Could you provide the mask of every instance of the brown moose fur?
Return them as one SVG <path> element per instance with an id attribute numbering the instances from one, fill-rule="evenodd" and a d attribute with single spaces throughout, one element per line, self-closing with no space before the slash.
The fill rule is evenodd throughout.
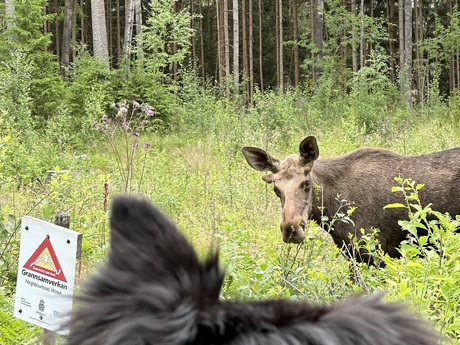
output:
<path id="1" fill-rule="evenodd" d="M 350 253 L 349 233 L 361 237 L 360 228 L 367 232 L 374 228 L 380 229 L 377 237 L 383 250 L 392 257 L 400 257 L 398 246 L 408 236 L 398 224 L 398 220 L 408 219 L 408 211 L 404 208 L 383 209 L 385 205 L 398 202 L 405 203 L 401 193 L 391 193 L 391 188 L 396 185 L 395 177 L 409 178 L 424 185 L 419 194 L 422 205 L 432 204 L 432 209 L 454 216 L 460 214 L 460 147 L 439 152 L 416 156 L 400 155 L 384 149 L 364 148 L 338 157 L 318 159 L 319 151 L 315 138 L 310 136 L 304 139 L 299 146 L 299 155 L 291 155 L 280 161 L 261 149 L 249 147 L 243 148 L 243 153 L 248 163 L 256 170 L 273 172 L 262 178 L 268 183 L 274 183 L 274 188 L 281 199 L 283 210 L 282 234 L 284 242 L 301 242 L 304 238 L 304 231 L 309 219 L 313 219 L 320 225 L 322 214 L 332 219 L 341 205 L 336 196 L 348 201 L 357 208 L 351 217 L 355 225 L 339 221 L 335 223 L 333 229 L 328 229 L 336 245 L 341 248 L 346 244 Z M 361 260 L 372 260 L 364 255 Z"/>

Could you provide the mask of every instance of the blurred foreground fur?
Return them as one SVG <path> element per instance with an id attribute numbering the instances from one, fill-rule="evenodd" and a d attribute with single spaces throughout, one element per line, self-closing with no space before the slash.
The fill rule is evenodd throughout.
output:
<path id="1" fill-rule="evenodd" d="M 86 282 L 77 310 L 72 319 L 68 345 L 84 345 L 103 344 L 107 345 L 200 344 L 313 344 L 317 345 L 404 344 L 422 345 L 437 344 L 438 338 L 424 322 L 405 312 L 402 304 L 382 302 L 380 295 L 365 298 L 355 297 L 334 306 L 320 306 L 285 300 L 276 300 L 253 302 L 223 301 L 219 299 L 224 274 L 218 266 L 218 251 L 211 251 L 206 260 L 200 262 L 193 248 L 171 222 L 147 201 L 125 196 L 113 200 L 110 223 L 111 229 L 111 248 L 107 263 L 100 268 L 99 272 Z"/>

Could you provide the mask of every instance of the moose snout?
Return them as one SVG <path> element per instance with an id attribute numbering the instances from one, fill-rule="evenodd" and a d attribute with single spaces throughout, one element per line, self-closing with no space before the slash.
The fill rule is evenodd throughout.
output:
<path id="1" fill-rule="evenodd" d="M 282 233 L 283 241 L 286 243 L 299 243 L 303 241 L 305 236 L 305 230 L 306 224 L 304 220 L 299 218 L 292 221 L 286 221 L 281 223 L 280 228 Z"/>

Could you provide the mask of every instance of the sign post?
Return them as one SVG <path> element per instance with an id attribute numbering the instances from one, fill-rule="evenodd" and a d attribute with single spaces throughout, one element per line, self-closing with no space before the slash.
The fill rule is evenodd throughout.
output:
<path id="1" fill-rule="evenodd" d="M 81 240 L 81 234 L 51 223 L 31 217 L 27 216 L 22 218 L 20 250 L 14 316 L 28 322 L 39 326 L 50 331 L 65 335 L 69 331 L 62 328 L 69 319 L 72 308 L 72 302 L 75 278 L 75 268 L 77 256 L 80 252 Z"/>

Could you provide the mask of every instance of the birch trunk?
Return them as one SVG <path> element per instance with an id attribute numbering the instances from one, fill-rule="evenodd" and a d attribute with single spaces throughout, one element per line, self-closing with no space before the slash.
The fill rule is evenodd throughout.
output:
<path id="1" fill-rule="evenodd" d="M 15 9 L 14 0 L 5 0 L 5 6 L 6 22 L 6 26 L 8 30 L 10 30 L 14 27 L 15 15 Z M 14 42 L 17 40 L 15 36 L 11 34 L 7 37 L 10 41 Z"/>
<path id="2" fill-rule="evenodd" d="M 238 4 L 238 0 L 233 0 L 233 69 L 235 89 L 234 92 L 238 94 L 239 74 L 239 19 Z"/>
<path id="3" fill-rule="evenodd" d="M 133 0 L 134 6 L 135 27 L 136 37 L 140 37 L 142 33 L 142 27 L 143 23 L 142 14 L 141 0 Z M 141 60 L 143 59 L 143 51 L 142 46 L 139 40 L 137 40 L 138 55 L 138 59 Z"/>
<path id="4" fill-rule="evenodd" d="M 132 41 L 133 28 L 134 20 L 134 0 L 125 0 L 125 25 L 123 45 L 123 56 L 124 58 L 128 58 L 130 57 L 130 53 Z M 91 0 L 94 1 L 98 1 L 96 0 Z"/>
<path id="5" fill-rule="evenodd" d="M 104 64 L 107 69 L 109 69 L 109 58 L 108 49 L 107 34 L 105 14 L 105 10 L 104 1 L 96 0 L 91 0 L 91 15 L 92 23 L 93 41 L 93 45 L 94 57 L 99 60 Z"/>

